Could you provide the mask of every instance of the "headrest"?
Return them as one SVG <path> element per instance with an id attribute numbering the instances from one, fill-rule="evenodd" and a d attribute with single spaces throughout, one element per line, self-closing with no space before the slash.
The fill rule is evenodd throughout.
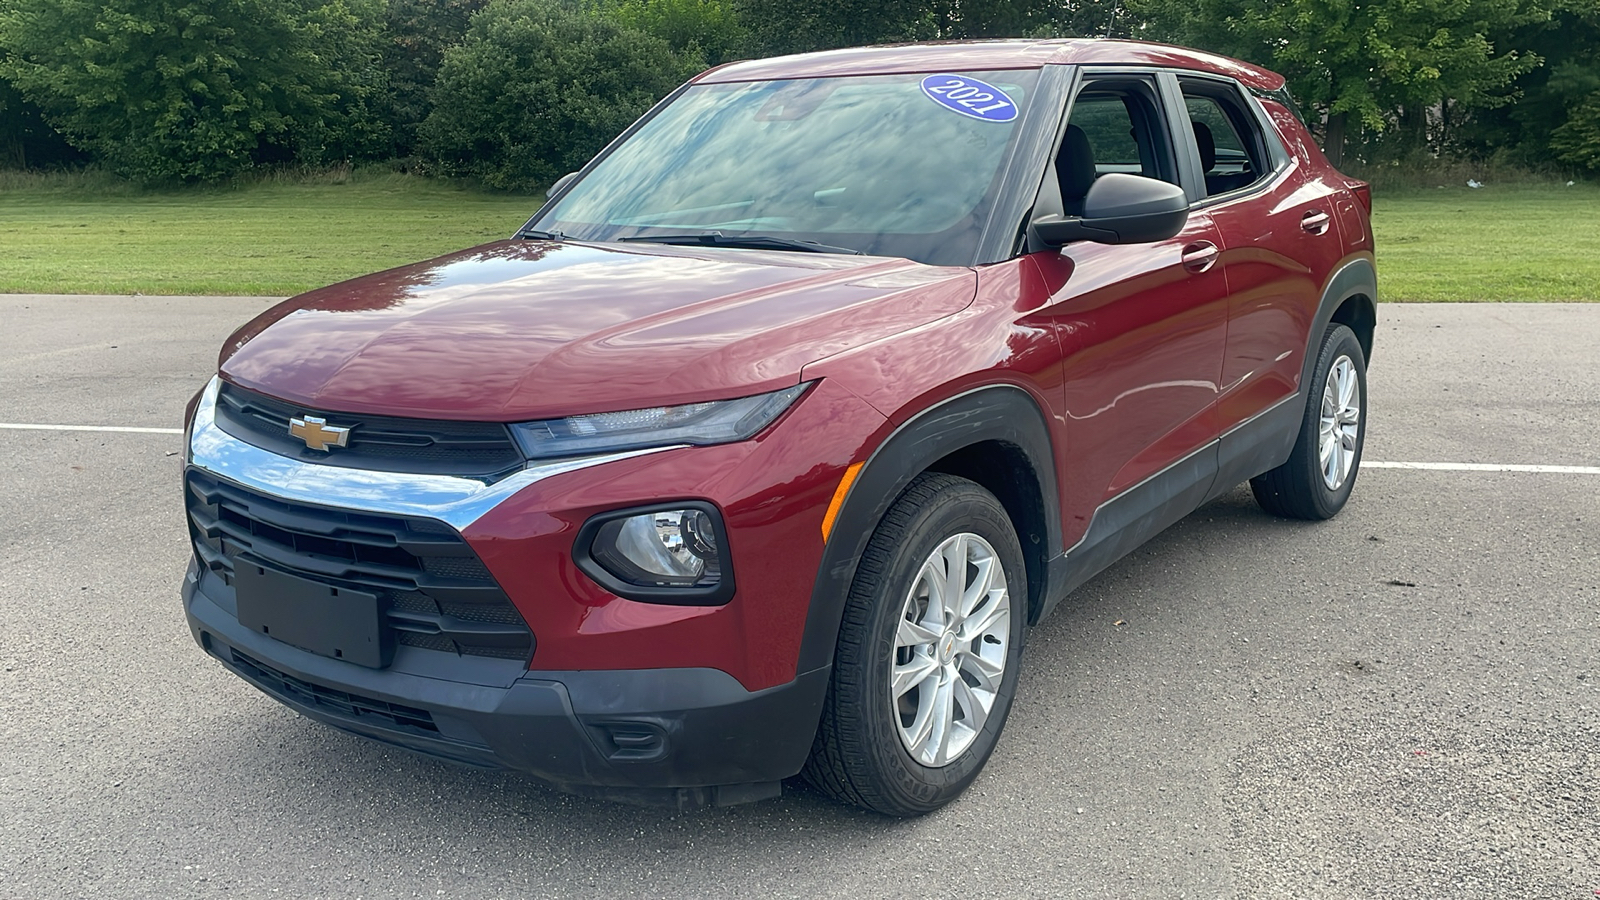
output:
<path id="1" fill-rule="evenodd" d="M 1069 124 L 1066 128 L 1061 148 L 1055 162 L 1062 197 L 1066 200 L 1083 198 L 1096 178 L 1096 170 L 1093 149 L 1082 127 Z"/>
<path id="2" fill-rule="evenodd" d="M 1206 124 L 1199 122 L 1193 122 L 1192 126 L 1202 167 L 1202 172 L 1209 172 L 1214 168 L 1216 161 L 1215 141 L 1212 132 Z"/>

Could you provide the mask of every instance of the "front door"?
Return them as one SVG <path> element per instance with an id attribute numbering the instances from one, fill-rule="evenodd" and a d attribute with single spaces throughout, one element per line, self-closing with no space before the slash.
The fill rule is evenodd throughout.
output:
<path id="1" fill-rule="evenodd" d="M 1062 446 L 1063 537 L 1069 549 L 1086 533 L 1097 508 L 1185 458 L 1202 454 L 1218 435 L 1214 414 L 1227 329 L 1227 289 L 1218 254 L 1223 238 L 1210 216 L 1197 212 L 1175 238 L 1148 244 L 1110 245 L 1080 242 L 1029 256 L 1051 298 L 1032 318 L 1050 321 L 1057 330 L 1063 359 Z M 1154 78 L 1118 75 L 1087 79 L 1075 100 L 1057 169 L 1065 204 L 1070 210 L 1094 177 L 1109 172 L 1128 172 L 1178 183 L 1174 146 Z M 1214 458 L 1191 468 L 1196 480 L 1215 470 Z"/>

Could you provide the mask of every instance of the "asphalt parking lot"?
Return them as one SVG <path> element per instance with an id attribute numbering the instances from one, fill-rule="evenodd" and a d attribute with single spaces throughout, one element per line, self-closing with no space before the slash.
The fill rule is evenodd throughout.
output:
<path id="1" fill-rule="evenodd" d="M 952 807 L 918 821 L 891 821 L 835 805 L 797 786 L 776 802 L 682 814 L 566 797 L 509 774 L 463 770 L 349 736 L 298 717 L 222 670 L 192 644 L 176 594 L 187 556 L 174 433 L 0 430 L 0 897 L 993 897 L 1592 898 L 1600 894 L 1600 475 L 1600 403 L 1600 305 L 1439 305 L 1382 307 L 1371 391 L 1368 461 L 1569 466 L 1568 472 L 1365 469 L 1343 515 L 1320 525 L 1271 520 L 1240 489 L 1207 506 L 1080 590 L 1031 636 L 1018 701 L 1000 747 L 976 787 Z M 0 422 L 177 428 L 183 403 L 210 373 L 223 336 L 266 303 L 253 299 L 101 298 L 0 296 Z"/>

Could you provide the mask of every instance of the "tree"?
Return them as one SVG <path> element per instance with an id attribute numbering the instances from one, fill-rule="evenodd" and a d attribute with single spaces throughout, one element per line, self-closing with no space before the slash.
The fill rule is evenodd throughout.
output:
<path id="1" fill-rule="evenodd" d="M 741 22 L 731 0 L 618 0 L 604 12 L 621 25 L 662 38 L 678 53 L 701 57 L 707 65 L 717 65 L 751 54 L 750 34 Z"/>
<path id="2" fill-rule="evenodd" d="M 119 173 L 143 180 L 216 180 L 262 161 L 295 160 L 312 163 L 356 155 L 381 144 L 381 127 L 366 106 L 383 85 L 375 54 L 381 0 L 12 0 L 0 17 L 0 46 L 10 54 L 0 61 L 0 70 L 76 146 L 93 152 Z"/>
<path id="3" fill-rule="evenodd" d="M 772 55 L 938 37 L 937 22 L 940 12 L 925 0 L 815 0 L 798 4 L 790 0 L 738 0 L 738 15 L 752 33 L 759 53 Z"/>
<path id="4" fill-rule="evenodd" d="M 466 34 L 472 16 L 486 4 L 488 0 L 389 0 L 385 20 L 385 37 L 382 61 L 389 85 L 383 113 L 392 131 L 395 151 L 403 157 L 416 150 L 418 128 L 432 110 L 431 93 L 446 49 L 460 42 Z"/>
<path id="5" fill-rule="evenodd" d="M 496 188 L 530 190 L 549 185 L 555 178 L 582 165 L 655 102 L 704 66 L 702 59 L 674 53 L 667 41 L 625 26 L 592 10 L 552 0 L 494 0 L 474 17 L 464 42 L 445 51 L 434 96 L 434 108 L 420 130 L 421 144 L 447 174 L 472 176 Z"/>
<path id="6" fill-rule="evenodd" d="M 56 131 L 46 123 L 39 108 L 25 99 L 4 78 L 0 78 L 0 168 L 33 168 L 81 162 L 84 155 L 69 146 Z"/>
<path id="7" fill-rule="evenodd" d="M 1165 35 L 1269 66 L 1287 76 L 1292 94 L 1305 106 L 1328 114 L 1329 153 L 1338 156 L 1346 124 L 1399 132 L 1398 153 L 1420 149 L 1426 137 L 1427 110 L 1446 100 L 1463 108 L 1491 108 L 1512 102 L 1515 78 L 1539 65 L 1539 56 L 1497 43 L 1520 25 L 1543 20 L 1550 14 L 1543 0 L 1202 0 L 1188 13 L 1173 9 L 1173 0 L 1130 0 L 1130 7 L 1173 34 Z"/>
<path id="8" fill-rule="evenodd" d="M 1565 42 L 1559 51 L 1559 63 L 1552 68 L 1543 92 L 1547 104 L 1562 106 L 1565 121 L 1551 132 L 1550 147 L 1558 161 L 1600 172 L 1600 4 L 1592 0 L 1567 0 L 1557 23 L 1556 33 L 1565 36 Z"/>
<path id="9" fill-rule="evenodd" d="M 1140 18 L 1124 9 L 1121 0 L 821 0 L 804 4 L 781 0 L 737 0 L 740 16 L 755 35 L 756 45 L 765 53 L 786 53 L 912 40 L 928 40 L 1066 36 L 1097 37 L 1109 34 L 1138 37 Z M 1169 5 L 1174 10 L 1180 8 L 1174 0 L 1151 0 Z"/>
<path id="10" fill-rule="evenodd" d="M 1514 104 L 1474 112 L 1459 131 L 1458 149 L 1470 155 L 1494 158 L 1515 164 L 1539 166 L 1560 163 L 1600 169 L 1600 148 L 1595 142 L 1600 136 L 1600 4 L 1592 0 L 1561 0 L 1549 21 L 1532 23 L 1516 30 L 1509 38 L 1514 45 L 1527 47 L 1547 61 L 1545 65 L 1520 77 L 1515 84 L 1521 98 Z"/>
<path id="11" fill-rule="evenodd" d="M 1119 0 L 982 0 L 968 0 L 959 4 L 959 16 L 955 22 L 956 36 L 971 38 L 1038 37 L 1137 37 L 1138 18 L 1130 13 Z"/>
<path id="12" fill-rule="evenodd" d="M 1600 172 L 1600 90 L 1590 94 L 1588 98 L 1571 110 L 1567 121 L 1551 134 L 1550 145 L 1558 161 Z"/>

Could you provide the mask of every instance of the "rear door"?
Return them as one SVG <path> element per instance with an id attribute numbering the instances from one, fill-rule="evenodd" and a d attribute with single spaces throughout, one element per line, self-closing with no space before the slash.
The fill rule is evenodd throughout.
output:
<path id="1" fill-rule="evenodd" d="M 1214 222 L 1221 235 L 1222 265 L 1229 295 L 1228 328 L 1217 409 L 1219 425 L 1225 433 L 1251 422 L 1279 404 L 1288 404 L 1295 398 L 1313 320 L 1324 283 L 1343 253 L 1335 218 L 1338 187 L 1317 178 L 1301 161 L 1292 160 L 1252 99 L 1231 79 L 1182 73 L 1175 78 L 1187 123 L 1189 181 L 1201 190 L 1195 206 Z M 1298 423 L 1298 403 L 1291 416 Z"/>

